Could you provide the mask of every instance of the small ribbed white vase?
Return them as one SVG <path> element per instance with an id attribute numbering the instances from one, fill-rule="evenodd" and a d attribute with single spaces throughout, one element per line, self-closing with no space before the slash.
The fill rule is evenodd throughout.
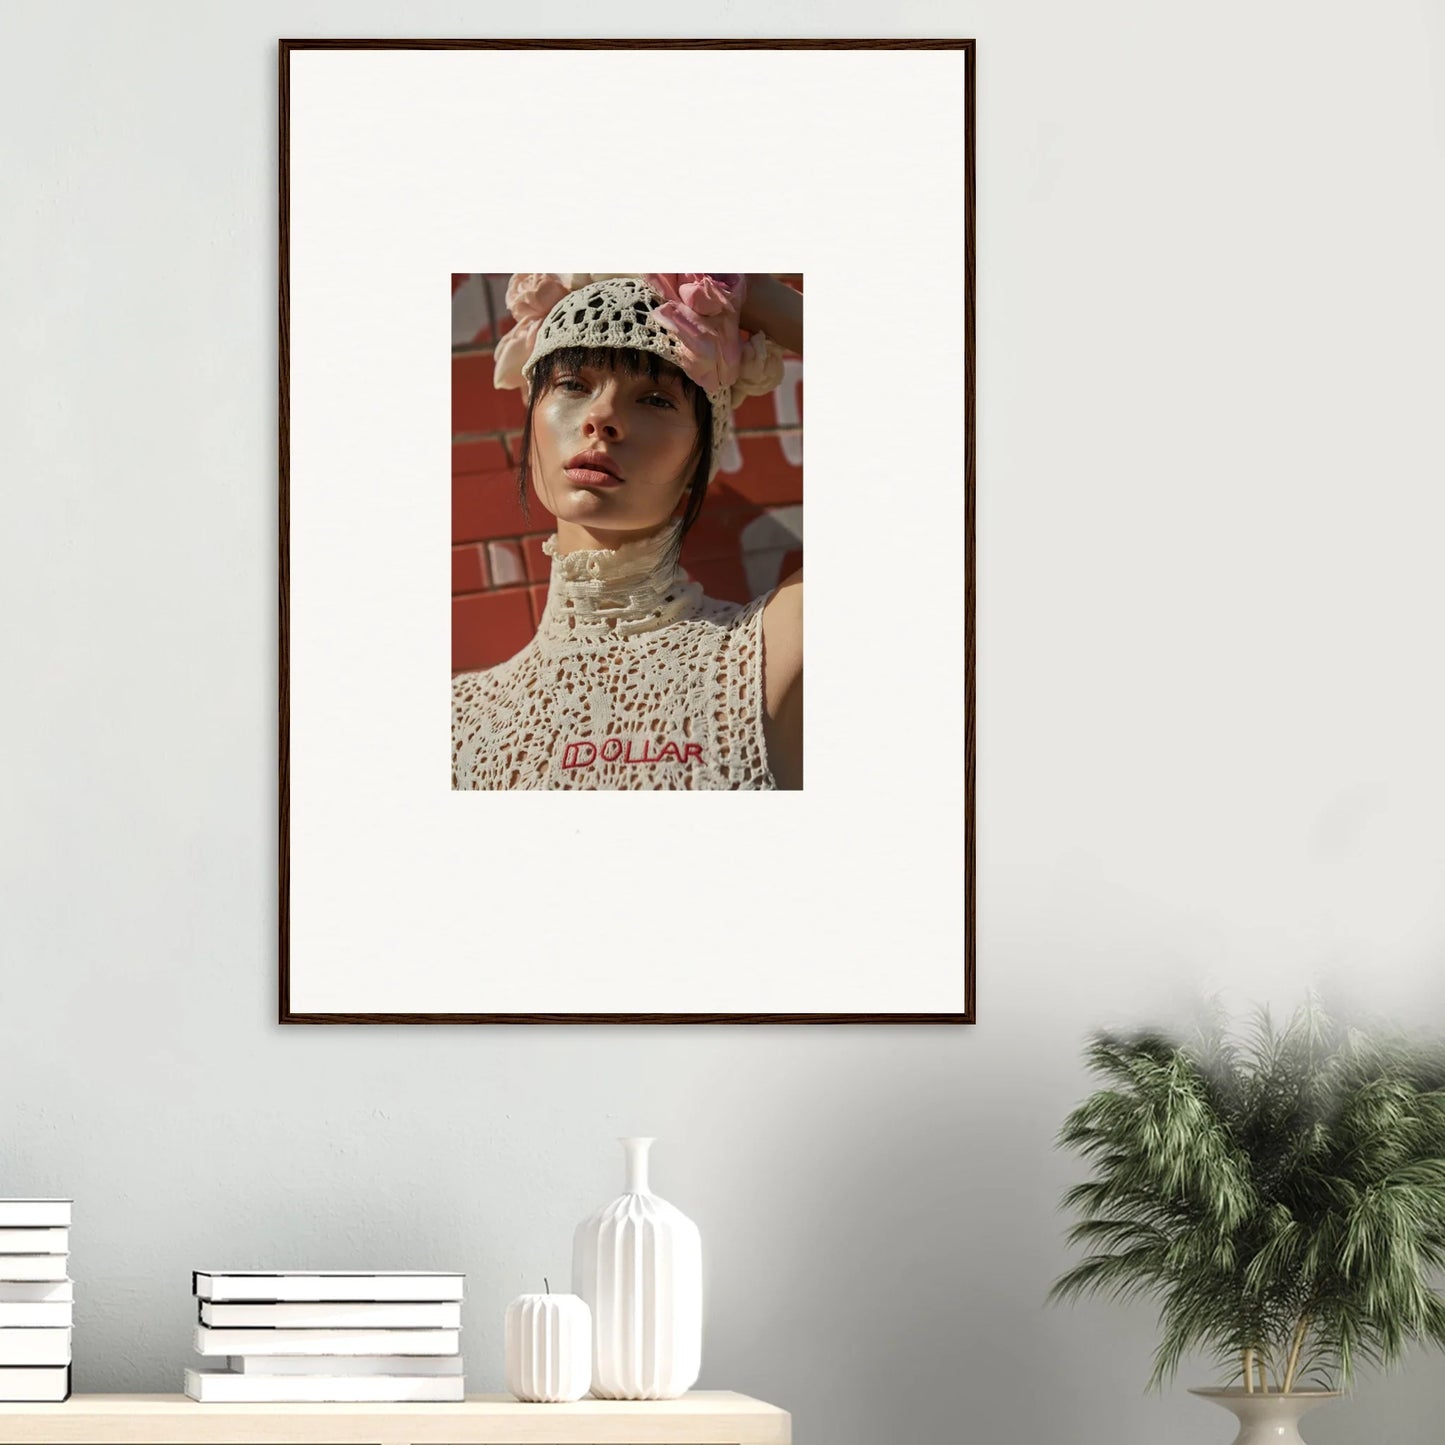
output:
<path id="1" fill-rule="evenodd" d="M 565 1402 L 578 1400 L 587 1393 L 591 1382 L 591 1315 L 585 1303 L 576 1294 L 547 1294 L 526 1294 L 511 1302 L 505 1314 L 505 1373 L 507 1388 L 518 1400 L 540 1402 Z"/>
<path id="2" fill-rule="evenodd" d="M 621 1139 L 626 1159 L 626 1192 L 579 1225 L 574 1240 L 574 1290 L 591 1307 L 593 1322 L 592 1395 L 603 1398 L 648 1400 L 680 1397 L 696 1382 L 700 1370 L 702 1310 L 701 1242 L 697 1226 L 677 1209 L 649 1191 L 648 1154 L 652 1138 Z"/>

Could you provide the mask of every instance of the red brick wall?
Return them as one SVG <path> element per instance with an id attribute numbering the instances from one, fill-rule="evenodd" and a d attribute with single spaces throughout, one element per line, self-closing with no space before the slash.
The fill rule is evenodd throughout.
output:
<path id="1" fill-rule="evenodd" d="M 554 529 L 550 515 L 533 492 L 529 497 L 530 524 L 518 502 L 516 477 L 523 409 L 520 391 L 492 388 L 494 342 L 513 324 L 504 302 L 508 275 L 472 273 L 452 276 L 453 340 L 452 388 L 453 400 L 452 670 L 487 668 L 517 653 L 533 635 L 546 595 L 550 564 L 540 545 Z M 802 361 L 790 354 L 784 384 L 774 394 L 746 399 L 734 417 L 740 463 L 726 455 L 710 487 L 702 512 L 684 542 L 681 564 L 709 595 L 741 602 L 765 592 L 802 563 L 802 550 L 791 542 L 790 531 L 801 533 Z M 801 275 L 782 278 L 802 291 Z"/>

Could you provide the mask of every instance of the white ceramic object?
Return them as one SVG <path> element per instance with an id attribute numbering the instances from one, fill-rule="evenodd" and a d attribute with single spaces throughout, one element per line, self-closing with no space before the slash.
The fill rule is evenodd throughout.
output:
<path id="1" fill-rule="evenodd" d="M 576 1294 L 524 1294 L 509 1304 L 505 1317 L 505 1375 L 508 1390 L 519 1400 L 533 1402 L 567 1402 L 581 1399 L 590 1389 L 592 1362 L 592 1326 L 589 1308 Z"/>
<path id="2" fill-rule="evenodd" d="M 1320 1404 L 1340 1397 L 1340 1392 L 1317 1390 L 1292 1392 L 1287 1395 L 1246 1392 L 1241 1386 L 1229 1389 L 1192 1389 L 1190 1393 L 1211 1401 L 1233 1412 L 1240 1421 L 1240 1429 L 1232 1445 L 1306 1445 L 1298 1429 L 1298 1420 L 1309 1410 Z"/>
<path id="3" fill-rule="evenodd" d="M 574 1240 L 574 1289 L 591 1307 L 593 1322 L 592 1394 L 601 1398 L 648 1400 L 680 1397 L 698 1380 L 701 1356 L 702 1296 L 701 1242 L 697 1226 L 677 1209 L 649 1191 L 648 1154 L 652 1138 L 621 1139 L 626 1159 L 626 1192 L 579 1225 Z"/>

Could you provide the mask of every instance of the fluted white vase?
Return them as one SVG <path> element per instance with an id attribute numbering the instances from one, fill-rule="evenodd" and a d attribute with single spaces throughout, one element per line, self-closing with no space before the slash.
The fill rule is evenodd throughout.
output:
<path id="1" fill-rule="evenodd" d="M 576 1401 L 588 1392 L 591 1382 L 591 1317 L 587 1305 L 576 1294 L 546 1294 L 523 1295 L 510 1304 L 505 1315 L 505 1375 L 508 1390 L 520 1400 L 540 1402 Z"/>
<path id="2" fill-rule="evenodd" d="M 701 1241 L 697 1226 L 676 1208 L 650 1192 L 648 1179 L 649 1138 L 622 1139 L 626 1160 L 626 1192 L 579 1225 L 574 1240 L 574 1290 L 591 1307 L 593 1327 L 592 1395 L 604 1398 L 648 1400 L 681 1397 L 696 1381 L 700 1372 L 702 1309 Z"/>

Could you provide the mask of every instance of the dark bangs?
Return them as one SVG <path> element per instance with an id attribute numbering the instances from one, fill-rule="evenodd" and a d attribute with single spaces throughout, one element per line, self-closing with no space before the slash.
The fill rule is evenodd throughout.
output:
<path id="1" fill-rule="evenodd" d="M 651 380 L 658 381 L 666 376 L 680 383 L 689 400 L 701 391 L 681 369 L 654 352 L 605 346 L 588 347 L 576 346 L 560 348 L 547 354 L 539 360 L 531 375 L 533 395 L 542 391 L 558 369 L 585 368 L 624 372 L 635 377 L 645 372 Z"/>

